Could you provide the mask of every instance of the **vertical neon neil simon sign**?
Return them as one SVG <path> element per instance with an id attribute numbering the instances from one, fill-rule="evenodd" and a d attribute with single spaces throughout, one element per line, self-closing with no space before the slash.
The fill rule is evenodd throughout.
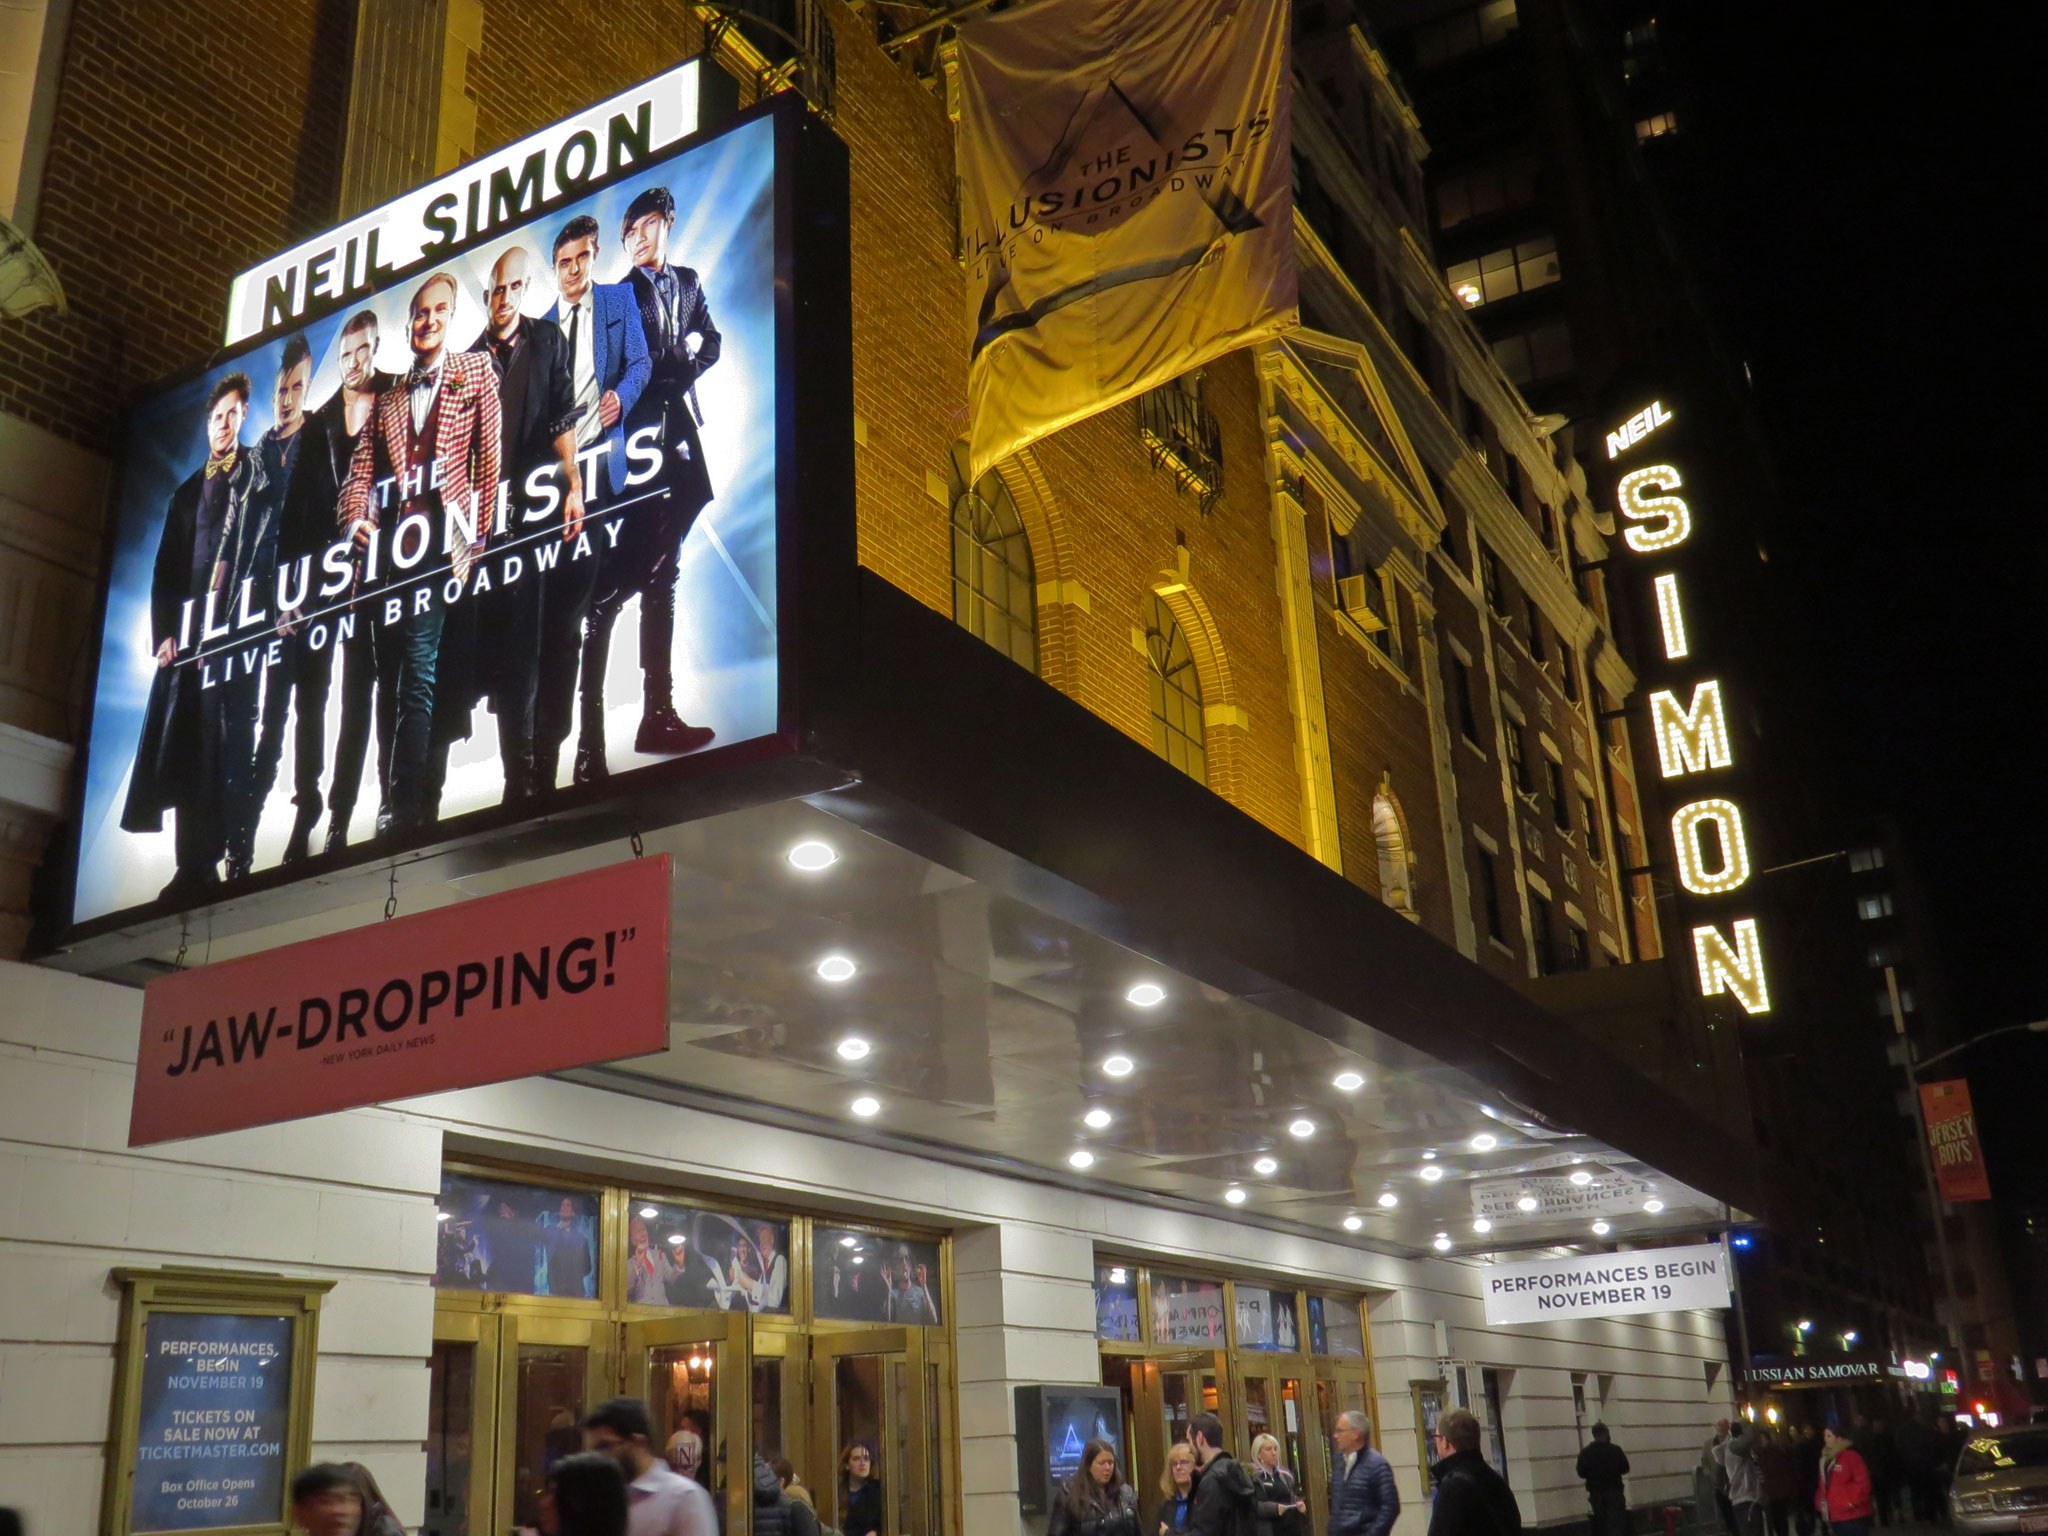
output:
<path id="1" fill-rule="evenodd" d="M 1752 867 L 1740 808 L 1729 798 L 1708 793 L 1679 807 L 1672 815 L 1671 834 L 1679 882 L 1697 896 L 1724 896 L 1741 889 L 1751 877 Z M 1661 777 L 1668 780 L 1729 770 L 1734 760 L 1721 683 L 1706 676 L 1694 682 L 1685 705 L 1670 688 L 1651 693 L 1649 703 Z M 1623 541 L 1638 555 L 1666 556 L 1690 539 L 1693 519 L 1688 503 L 1676 493 L 1684 484 L 1678 467 L 1659 462 L 1621 475 L 1617 491 Z M 1692 947 L 1702 995 L 1732 994 L 1749 1015 L 1767 1013 L 1771 1002 L 1757 920 L 1742 916 L 1723 928 L 1711 923 L 1691 928 Z M 1669 570 L 1654 573 L 1651 583 L 1663 656 L 1670 662 L 1692 661 L 1679 574 Z M 1611 460 L 1675 418 L 1660 402 L 1654 402 L 1606 437 Z"/>

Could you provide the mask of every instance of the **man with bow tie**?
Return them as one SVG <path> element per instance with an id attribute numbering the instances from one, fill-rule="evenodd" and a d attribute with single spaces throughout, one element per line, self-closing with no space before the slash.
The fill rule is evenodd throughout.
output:
<path id="1" fill-rule="evenodd" d="M 437 672 L 447 612 L 443 602 L 444 571 L 464 585 L 491 532 L 499 499 L 502 420 L 496 375 L 486 355 L 448 350 L 459 290 L 455 275 L 444 270 L 428 276 L 412 297 L 408 327 L 414 364 L 400 384 L 380 396 L 374 421 L 358 443 L 339 505 L 339 524 L 365 553 L 366 582 L 388 589 L 365 613 L 376 623 L 378 669 L 392 680 L 395 703 L 389 769 L 392 825 L 379 831 L 409 832 L 438 818 L 448 743 L 467 730 L 467 713 L 455 688 L 437 710 Z M 406 556 L 419 548 L 422 530 L 427 554 L 402 570 Z M 406 528 L 413 519 L 424 519 L 424 530 Z M 447 566 L 434 557 L 446 543 Z"/>

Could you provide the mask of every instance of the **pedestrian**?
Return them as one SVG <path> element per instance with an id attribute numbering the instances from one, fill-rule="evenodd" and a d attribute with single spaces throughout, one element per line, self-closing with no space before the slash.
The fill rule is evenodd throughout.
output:
<path id="1" fill-rule="evenodd" d="M 1611 1432 L 1604 1422 L 1595 1422 L 1590 1431 L 1591 1439 L 1579 1452 L 1574 1473 L 1585 1483 L 1588 1496 L 1592 1536 L 1626 1536 L 1628 1529 L 1627 1501 L 1624 1480 L 1631 1470 L 1626 1452 L 1612 1441 Z"/>
<path id="2" fill-rule="evenodd" d="M 1113 1448 L 1103 1439 L 1090 1439 L 1084 1447 L 1080 1465 L 1059 1491 L 1049 1515 L 1047 1536 L 1138 1536 L 1137 1493 L 1120 1477 Z"/>
<path id="3" fill-rule="evenodd" d="M 1904 1478 L 1895 1438 L 1884 1419 L 1871 1420 L 1854 1442 L 1865 1463 L 1871 1479 L 1874 1510 L 1878 1523 L 1888 1526 L 1898 1522 L 1899 1500 Z"/>
<path id="4" fill-rule="evenodd" d="M 1794 1447 L 1798 1479 L 1798 1503 L 1795 1516 L 1796 1536 L 1811 1536 L 1818 1518 L 1815 1505 L 1822 1448 L 1820 1439 L 1811 1423 L 1801 1423 Z"/>
<path id="5" fill-rule="evenodd" d="M 1753 1424 L 1746 1419 L 1735 1420 L 1727 1437 L 1719 1444 L 1718 1453 L 1728 1478 L 1727 1495 L 1734 1514 L 1733 1528 L 1737 1536 L 1763 1536 L 1762 1478 L 1758 1455 L 1757 1433 Z"/>
<path id="6" fill-rule="evenodd" d="M 1480 1451 L 1480 1425 L 1471 1411 L 1455 1408 L 1439 1415 L 1433 1446 L 1439 1458 L 1429 1469 L 1435 1493 L 1426 1536 L 1520 1536 L 1523 1527 L 1518 1505 L 1504 1478 L 1486 1462 Z"/>
<path id="7" fill-rule="evenodd" d="M 1370 1445 L 1370 1423 L 1357 1410 L 1347 1410 L 1339 1414 L 1332 1434 L 1337 1455 L 1331 1483 L 1327 1536 L 1389 1536 L 1401 1508 L 1392 1468 L 1386 1458 Z"/>
<path id="8" fill-rule="evenodd" d="M 1256 1495 L 1252 1478 L 1225 1448 L 1221 1421 L 1217 1415 L 1207 1412 L 1194 1415 L 1188 1431 L 1198 1469 L 1187 1528 L 1192 1536 L 1254 1536 L 1256 1524 Z"/>
<path id="9" fill-rule="evenodd" d="M 793 1536 L 795 1527 L 792 1518 L 795 1502 L 787 1498 L 781 1482 L 772 1466 L 758 1454 L 753 1458 L 752 1481 L 752 1517 L 751 1536 Z"/>
<path id="10" fill-rule="evenodd" d="M 1760 1437 L 1759 1452 L 1766 1520 L 1770 1536 L 1790 1536 L 1793 1519 L 1799 1504 L 1800 1480 L 1797 1453 L 1789 1432 L 1769 1430 Z"/>
<path id="11" fill-rule="evenodd" d="M 856 1441 L 842 1451 L 839 1464 L 840 1486 L 839 1508 L 844 1536 L 878 1536 L 883 1524 L 884 1508 L 882 1483 L 874 1474 L 874 1452 L 867 1443 Z"/>
<path id="12" fill-rule="evenodd" d="M 1831 1424 L 1823 1431 L 1823 1450 L 1815 1508 L 1836 1536 L 1869 1536 L 1872 1512 L 1872 1494 L 1867 1464 L 1840 1429 Z"/>
<path id="13" fill-rule="evenodd" d="M 373 1475 L 366 1466 L 356 1461 L 342 1464 L 356 1478 L 363 1495 L 363 1517 L 360 1528 L 361 1536 L 406 1536 L 403 1524 L 389 1505 Z"/>
<path id="14" fill-rule="evenodd" d="M 1174 1536 L 1186 1530 L 1192 1505 L 1197 1460 L 1193 1449 L 1187 1442 L 1177 1442 L 1169 1449 L 1161 1479 L 1161 1487 L 1165 1496 L 1157 1515 L 1157 1536 Z"/>
<path id="15" fill-rule="evenodd" d="M 712 1498 L 703 1485 L 674 1471 L 652 1451 L 653 1428 L 644 1402 L 628 1397 L 614 1397 L 594 1408 L 581 1422 L 585 1450 L 605 1453 L 616 1461 L 626 1481 L 627 1527 L 630 1536 L 718 1536 L 718 1521 Z"/>
<path id="16" fill-rule="evenodd" d="M 769 1463 L 788 1502 L 787 1514 L 790 1536 L 822 1536 L 822 1528 L 817 1517 L 812 1493 L 798 1478 L 792 1463 L 785 1457 L 776 1457 Z"/>
<path id="17" fill-rule="evenodd" d="M 626 1536 L 641 1529 L 631 1524 L 627 1472 L 617 1457 L 596 1450 L 571 1454 L 555 1464 L 549 1473 L 543 1502 L 553 1522 L 547 1527 L 557 1536 Z M 679 1476 L 650 1457 L 650 1462 L 670 1477 Z"/>
<path id="18" fill-rule="evenodd" d="M 1293 1470 L 1283 1464 L 1281 1447 L 1277 1438 L 1268 1432 L 1254 1438 L 1252 1475 L 1256 1492 L 1257 1509 L 1256 1517 L 1259 1536 L 1306 1536 L 1306 1502 L 1302 1500 Z"/>
<path id="19" fill-rule="evenodd" d="M 291 1524 L 311 1536 L 361 1536 L 364 1529 L 364 1495 L 362 1486 L 348 1466 L 332 1463 L 319 1463 L 308 1466 L 293 1478 L 289 1492 Z"/>
<path id="20" fill-rule="evenodd" d="M 1734 1510 L 1728 1498 L 1728 1476 L 1720 1455 L 1720 1448 L 1729 1435 L 1729 1419 L 1721 1418 L 1716 1421 L 1714 1430 L 1703 1446 L 1695 1471 L 1695 1513 L 1698 1530 L 1704 1536 L 1710 1529 L 1710 1512 L 1718 1516 L 1721 1530 L 1728 1536 L 1742 1536 L 1736 1527 Z"/>

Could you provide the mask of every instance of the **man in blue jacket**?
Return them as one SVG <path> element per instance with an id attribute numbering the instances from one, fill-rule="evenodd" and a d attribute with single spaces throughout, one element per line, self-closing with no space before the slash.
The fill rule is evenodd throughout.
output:
<path id="1" fill-rule="evenodd" d="M 1370 1446 L 1370 1425 L 1362 1413 L 1348 1410 L 1339 1414 L 1332 1433 L 1337 1453 L 1329 1500 L 1328 1536 L 1389 1536 L 1401 1508 L 1391 1467 L 1386 1458 Z"/>
<path id="2" fill-rule="evenodd" d="M 604 504 L 624 491 L 627 472 L 625 425 L 651 376 L 651 360 L 639 308 L 627 284 L 595 282 L 599 250 L 599 225 L 584 214 L 568 221 L 555 237 L 553 261 L 559 300 L 549 316 L 563 331 L 577 412 L 576 451 L 579 457 L 602 448 L 603 458 L 595 473 L 585 473 L 583 490 L 591 513 L 589 553 L 567 550 L 547 577 L 535 727 L 536 788 L 554 788 L 558 757 L 570 730 L 583 625 L 593 597 L 601 557 L 615 535 L 605 530 Z M 599 719 L 584 718 L 573 778 L 580 783 L 604 775 L 601 700 Z"/>

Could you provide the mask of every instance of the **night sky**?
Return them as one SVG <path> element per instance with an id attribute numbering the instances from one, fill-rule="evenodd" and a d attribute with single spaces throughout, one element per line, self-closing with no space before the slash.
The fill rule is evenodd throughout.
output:
<path id="1" fill-rule="evenodd" d="M 2011 25 L 2024 9 L 1944 13 L 1924 8 L 1692 0 L 1663 21 L 1698 99 L 1694 125 L 1715 169 L 1708 207 L 1688 210 L 1687 226 L 1719 232 L 1698 254 L 1726 327 L 1748 357 L 1786 498 L 1780 556 L 1794 564 L 1807 608 L 1800 626 L 1833 686 L 1814 712 L 1834 733 L 1843 794 L 1863 809 L 1896 814 L 1934 901 L 1951 992 L 1967 1032 L 2048 1017 L 2048 934 L 2042 933 L 2048 828 L 2041 811 L 2044 618 L 2040 472 L 2040 238 L 2021 239 L 2040 197 L 2039 28 Z M 2048 1069 L 2048 1037 L 2025 1037 L 1964 1056 L 1987 1132 L 1994 1191 L 2048 1208 L 2048 1160 L 2038 1128 Z"/>

